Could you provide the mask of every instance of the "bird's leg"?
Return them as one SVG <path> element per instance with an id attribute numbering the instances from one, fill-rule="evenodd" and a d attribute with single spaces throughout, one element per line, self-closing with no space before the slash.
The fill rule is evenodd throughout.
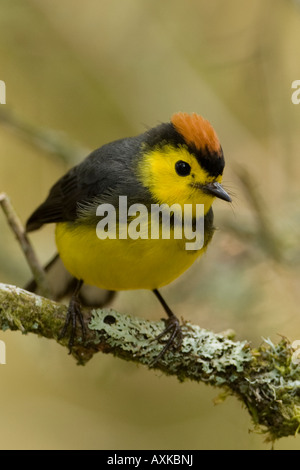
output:
<path id="1" fill-rule="evenodd" d="M 81 310 L 81 307 L 79 299 L 79 293 L 81 288 L 83 284 L 83 280 L 78 280 L 74 291 L 70 300 L 65 323 L 63 328 L 59 336 L 59 340 L 66 336 L 67 331 L 70 324 L 71 324 L 71 332 L 69 342 L 68 344 L 69 348 L 69 353 L 71 353 L 76 333 L 76 320 L 78 319 L 81 327 L 82 333 L 82 339 L 84 342 L 85 336 L 85 329 L 83 317 Z"/>
<path id="2" fill-rule="evenodd" d="M 166 342 L 166 344 L 162 350 L 159 354 L 155 359 L 152 365 L 162 358 L 166 352 L 177 339 L 180 347 L 182 340 L 182 333 L 179 319 L 173 313 L 157 289 L 152 290 L 163 307 L 169 318 L 165 320 L 166 327 L 162 333 L 158 335 L 155 339 L 159 341 L 160 339 L 164 337 L 169 333 L 170 335 Z"/>

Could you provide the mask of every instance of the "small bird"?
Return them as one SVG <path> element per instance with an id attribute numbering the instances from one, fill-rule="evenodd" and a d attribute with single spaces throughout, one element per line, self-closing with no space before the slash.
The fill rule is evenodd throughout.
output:
<path id="1" fill-rule="evenodd" d="M 172 116 L 170 122 L 161 124 L 135 137 L 124 138 L 104 145 L 94 151 L 79 164 L 68 171 L 51 189 L 47 198 L 28 219 L 26 226 L 27 233 L 36 230 L 48 223 L 56 223 L 56 243 L 59 255 L 66 269 L 78 282 L 71 298 L 64 327 L 60 336 L 65 336 L 70 324 L 71 330 L 69 345 L 71 351 L 75 340 L 77 319 L 80 323 L 84 339 L 84 322 L 80 307 L 79 293 L 83 283 L 112 291 L 143 289 L 152 290 L 167 314 L 166 327 L 157 339 L 165 338 L 165 344 L 157 358 L 158 361 L 175 342 L 180 342 L 182 337 L 180 322 L 162 297 L 158 289 L 174 280 L 190 267 L 205 251 L 214 233 L 212 204 L 215 197 L 231 203 L 231 198 L 221 185 L 225 162 L 221 145 L 212 125 L 199 114 L 179 112 Z M 118 220 L 112 225 L 114 232 L 107 228 L 107 235 L 97 236 L 97 227 L 101 218 L 96 210 L 101 204 L 113 206 L 116 215 L 120 214 L 120 196 L 126 196 L 128 206 L 139 204 L 150 210 L 155 205 L 166 205 L 184 209 L 185 204 L 192 208 L 191 214 L 193 227 L 197 221 L 196 207 L 201 204 L 204 209 L 201 217 L 204 224 L 204 237 L 202 245 L 198 249 L 186 250 L 186 238 L 179 239 L 174 236 L 176 222 L 173 215 L 170 219 L 170 239 L 148 236 L 152 218 L 146 217 L 140 223 L 140 230 L 133 239 L 124 235 Z M 162 216 L 158 222 L 158 234 L 162 233 L 166 221 Z M 126 223 L 127 229 L 133 218 L 128 216 Z M 145 224 L 148 232 L 145 236 Z"/>

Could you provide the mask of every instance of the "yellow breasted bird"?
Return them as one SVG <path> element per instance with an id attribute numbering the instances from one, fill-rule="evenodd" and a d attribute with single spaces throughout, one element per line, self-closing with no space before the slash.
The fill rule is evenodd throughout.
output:
<path id="1" fill-rule="evenodd" d="M 222 176 L 225 162 L 221 145 L 211 124 L 199 115 L 179 112 L 173 115 L 170 122 L 161 124 L 138 136 L 121 139 L 105 145 L 94 151 L 82 162 L 68 171 L 51 189 L 47 198 L 30 217 L 26 226 L 27 232 L 33 231 L 48 223 L 56 223 L 56 242 L 60 258 L 66 268 L 77 280 L 77 286 L 71 299 L 62 335 L 65 335 L 70 322 L 72 326 L 69 344 L 71 349 L 75 338 L 76 320 L 78 319 L 84 332 L 83 322 L 78 295 L 83 283 L 109 290 L 148 289 L 153 291 L 167 313 L 166 328 L 158 338 L 167 337 L 166 343 L 157 359 L 161 358 L 176 338 L 181 338 L 180 323 L 157 289 L 173 281 L 192 265 L 197 258 L 203 254 L 214 233 L 212 203 L 216 197 L 230 202 L 231 198 L 221 185 Z M 193 209 L 198 204 L 204 204 L 204 242 L 202 248 L 190 251 L 185 249 L 185 239 L 140 238 L 134 239 L 122 237 L 99 239 L 96 233 L 96 227 L 99 220 L 96 211 L 99 204 L 112 204 L 118 213 L 119 196 L 126 196 L 129 205 L 138 203 L 150 208 L 152 204 L 178 204 L 183 208 L 185 204 L 191 204 Z M 160 230 L 164 220 L 160 219 Z M 196 217 L 194 210 L 191 216 Z"/>

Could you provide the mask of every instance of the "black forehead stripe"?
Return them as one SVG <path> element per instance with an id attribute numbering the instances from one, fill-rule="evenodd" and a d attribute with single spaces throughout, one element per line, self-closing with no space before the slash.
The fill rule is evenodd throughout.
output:
<path id="1" fill-rule="evenodd" d="M 195 149 L 193 152 L 202 168 L 208 172 L 210 176 L 216 177 L 222 174 L 224 169 L 225 163 L 222 148 L 218 151 L 213 152 L 209 150 L 206 146 L 204 149 L 199 150 L 195 152 Z"/>

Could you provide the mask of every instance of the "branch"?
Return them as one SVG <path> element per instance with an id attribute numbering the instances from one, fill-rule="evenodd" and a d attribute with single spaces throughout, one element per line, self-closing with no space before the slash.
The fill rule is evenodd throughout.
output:
<path id="1" fill-rule="evenodd" d="M 259 241 L 263 250 L 276 261 L 280 262 L 284 260 L 284 251 L 282 242 L 274 230 L 271 223 L 268 210 L 264 202 L 264 197 L 260 192 L 257 184 L 253 177 L 246 169 L 236 165 L 235 171 L 241 183 L 243 189 L 247 197 L 257 222 L 257 228 L 254 233 L 255 239 Z"/>
<path id="2" fill-rule="evenodd" d="M 294 351 L 288 340 L 283 338 L 278 345 L 274 345 L 268 340 L 258 349 L 251 349 L 249 343 L 235 341 L 223 335 L 214 333 L 186 322 L 182 327 L 184 337 L 180 349 L 171 350 L 154 366 L 165 374 L 177 376 L 180 381 L 188 379 L 223 388 L 226 392 L 234 395 L 243 402 L 260 431 L 266 433 L 269 440 L 274 440 L 284 436 L 295 435 L 300 429 L 300 369 L 297 361 L 293 361 Z M 120 358 L 142 364 L 150 367 L 163 346 L 154 339 L 164 328 L 164 321 L 149 321 L 119 313 L 113 310 L 98 309 L 93 311 L 83 310 L 87 331 L 87 337 L 84 345 L 79 338 L 72 352 L 79 364 L 85 364 L 97 352 L 111 353 Z M 68 338 L 58 340 L 59 334 L 64 323 L 67 307 L 10 285 L 0 284 L 0 329 L 19 330 L 23 333 L 34 333 L 56 341 L 67 348 Z"/>
<path id="3" fill-rule="evenodd" d="M 25 256 L 34 278 L 36 282 L 40 289 L 42 295 L 46 296 L 47 298 L 51 298 L 52 296 L 51 290 L 47 279 L 44 270 L 40 264 L 33 248 L 28 238 L 24 228 L 19 218 L 8 197 L 5 193 L 0 193 L 0 207 L 2 207 L 4 213 L 10 226 L 16 237 Z"/>
<path id="4" fill-rule="evenodd" d="M 34 147 L 58 158 L 68 164 L 74 164 L 82 160 L 82 158 L 90 153 L 90 149 L 87 148 L 74 141 L 63 132 L 33 125 L 19 116 L 16 116 L 11 110 L 0 108 L 0 123 L 2 127 L 4 126 L 21 138 L 28 142 Z"/>

